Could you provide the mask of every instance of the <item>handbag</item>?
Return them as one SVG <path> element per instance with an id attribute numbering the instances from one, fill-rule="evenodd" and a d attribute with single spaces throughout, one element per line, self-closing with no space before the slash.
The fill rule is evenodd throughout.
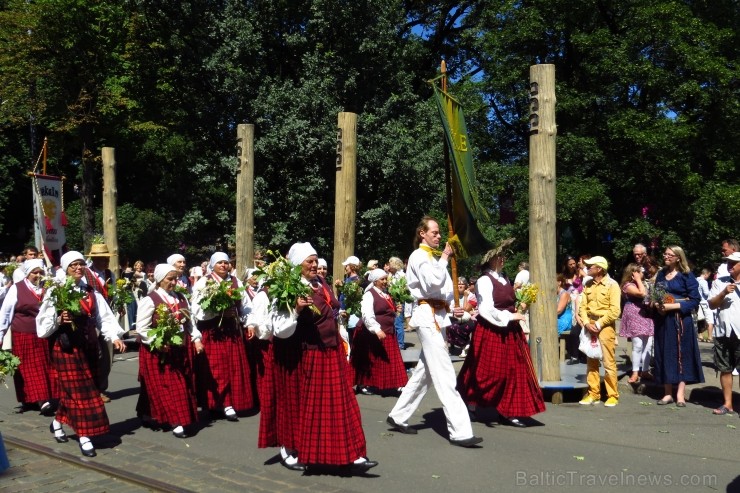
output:
<path id="1" fill-rule="evenodd" d="M 600 342 L 597 334 L 594 334 L 584 328 L 580 331 L 579 340 L 579 350 L 589 358 L 601 360 L 603 356 Z"/>

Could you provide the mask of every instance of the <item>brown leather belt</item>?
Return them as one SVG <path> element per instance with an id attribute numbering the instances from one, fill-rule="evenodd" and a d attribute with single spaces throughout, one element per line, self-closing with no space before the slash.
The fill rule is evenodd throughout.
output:
<path id="1" fill-rule="evenodd" d="M 422 299 L 417 302 L 421 305 L 425 304 L 429 305 L 432 309 L 434 314 L 436 315 L 436 311 L 440 310 L 444 310 L 448 312 L 450 311 L 449 305 L 446 301 L 442 300 L 434 299 Z M 441 332 L 441 329 L 438 324 L 435 317 L 434 323 L 436 328 L 438 332 Z"/>

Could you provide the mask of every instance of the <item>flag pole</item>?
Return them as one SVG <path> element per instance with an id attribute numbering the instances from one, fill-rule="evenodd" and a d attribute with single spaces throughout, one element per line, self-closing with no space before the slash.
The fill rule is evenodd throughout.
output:
<path id="1" fill-rule="evenodd" d="M 451 174 L 449 148 L 446 137 L 443 142 L 445 171 L 446 191 L 447 221 L 448 219 L 448 239 L 454 236 L 454 229 L 452 219 L 452 195 Z M 453 299 L 456 307 L 459 303 L 459 294 L 457 280 L 458 279 L 456 257 L 452 256 L 449 263 L 450 263 L 453 291 Z M 444 59 L 441 62 L 441 76 L 442 91 L 446 93 L 447 88 L 446 63 Z"/>

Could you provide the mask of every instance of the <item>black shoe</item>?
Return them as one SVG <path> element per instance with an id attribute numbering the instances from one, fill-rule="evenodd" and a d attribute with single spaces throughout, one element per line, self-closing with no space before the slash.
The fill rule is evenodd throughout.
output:
<path id="1" fill-rule="evenodd" d="M 55 430 L 56 431 L 53 426 L 53 422 L 51 423 L 50 424 L 50 431 L 54 436 L 55 440 L 59 443 L 64 443 L 68 442 L 68 438 L 66 434 L 63 432 L 62 436 L 58 436 L 55 434 Z"/>
<path id="2" fill-rule="evenodd" d="M 569 358 L 569 360 L 565 363 L 568 365 L 574 365 L 579 364 L 579 362 L 578 358 Z"/>
<path id="3" fill-rule="evenodd" d="M 174 431 L 172 432 L 175 437 L 183 439 L 188 437 L 187 433 L 183 430 L 184 431 L 176 432 Z"/>
<path id="4" fill-rule="evenodd" d="M 80 443 L 79 445 L 82 455 L 86 456 L 87 457 L 95 457 L 97 454 L 94 447 L 88 450 L 87 450 L 83 448 L 83 444 Z"/>
<path id="5" fill-rule="evenodd" d="M 360 463 L 354 463 L 350 465 L 350 471 L 354 474 L 361 474 L 366 472 L 372 468 L 378 465 L 378 461 L 366 460 Z"/>
<path id="6" fill-rule="evenodd" d="M 372 387 L 366 386 L 362 386 L 359 391 L 361 394 L 366 395 L 375 395 L 375 393 Z"/>
<path id="7" fill-rule="evenodd" d="M 517 418 L 511 418 L 511 419 L 500 416 L 499 421 L 500 424 L 507 426 L 509 426 L 521 428 L 525 428 L 528 426 Z"/>
<path id="8" fill-rule="evenodd" d="M 285 467 L 290 470 L 295 471 L 305 471 L 306 469 L 306 465 L 302 463 L 298 462 L 293 464 L 288 464 L 285 460 L 281 458 L 280 463 Z"/>
<path id="9" fill-rule="evenodd" d="M 51 403 L 47 401 L 43 403 L 40 407 L 40 413 L 41 415 L 49 417 L 54 416 L 55 412 Z"/>
<path id="10" fill-rule="evenodd" d="M 388 416 L 386 422 L 394 429 L 404 434 L 416 434 L 419 432 L 415 429 L 406 424 L 397 423 L 392 417 Z"/>
<path id="11" fill-rule="evenodd" d="M 449 439 L 450 444 L 453 445 L 466 448 L 471 448 L 482 442 L 484 438 L 474 436 L 466 439 L 457 440 Z"/>
<path id="12" fill-rule="evenodd" d="M 231 414 L 225 414 L 225 417 L 227 421 L 234 422 L 238 422 L 239 420 L 238 415 L 235 413 Z"/>

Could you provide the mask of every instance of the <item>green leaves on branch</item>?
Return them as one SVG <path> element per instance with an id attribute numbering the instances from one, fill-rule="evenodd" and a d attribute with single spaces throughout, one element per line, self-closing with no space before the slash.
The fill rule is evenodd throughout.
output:
<path id="1" fill-rule="evenodd" d="M 200 303 L 201 307 L 205 310 L 214 313 L 222 312 L 232 307 L 241 301 L 244 293 L 244 287 L 233 288 L 232 283 L 228 281 L 223 281 L 217 282 L 211 279 L 208 279 L 202 293 L 202 297 Z"/>
<path id="2" fill-rule="evenodd" d="M 405 277 L 398 278 L 390 278 L 388 285 L 388 293 L 397 305 L 400 304 L 413 302 L 414 299 L 409 290 L 407 285 L 407 281 Z"/>
<path id="3" fill-rule="evenodd" d="M 343 301 L 347 314 L 352 315 L 360 316 L 361 312 L 361 303 L 364 291 L 359 282 L 353 281 L 348 282 L 344 282 L 340 289 L 340 293 L 343 297 Z"/>
<path id="4" fill-rule="evenodd" d="M 49 289 L 49 297 L 57 312 L 67 311 L 72 316 L 76 316 L 82 313 L 81 301 L 86 297 L 86 293 L 80 291 L 72 277 L 67 277 L 63 283 L 58 280 L 53 278 L 47 278 L 44 283 L 45 289 Z M 73 322 L 72 327 L 76 328 Z"/>
<path id="5" fill-rule="evenodd" d="M 313 295 L 313 289 L 302 281 L 302 265 L 293 265 L 278 252 L 268 250 L 267 254 L 275 259 L 273 262 L 258 270 L 254 274 L 266 290 L 268 298 L 278 309 L 290 312 L 294 311 L 299 298 L 305 298 Z M 311 310 L 318 314 L 318 308 L 312 305 Z"/>
<path id="6" fill-rule="evenodd" d="M 168 347 L 177 346 L 182 346 L 183 342 L 182 328 L 180 318 L 186 315 L 180 312 L 173 313 L 166 304 L 162 303 L 155 308 L 155 315 L 157 318 L 157 326 L 150 328 L 147 332 L 147 337 L 151 339 L 149 346 L 150 351 L 159 351 Z"/>
<path id="7" fill-rule="evenodd" d="M 8 376 L 13 376 L 17 370 L 21 362 L 19 358 L 11 353 L 10 351 L 0 351 L 0 383 L 6 385 L 6 389 L 8 384 L 5 384 L 5 378 Z"/>

